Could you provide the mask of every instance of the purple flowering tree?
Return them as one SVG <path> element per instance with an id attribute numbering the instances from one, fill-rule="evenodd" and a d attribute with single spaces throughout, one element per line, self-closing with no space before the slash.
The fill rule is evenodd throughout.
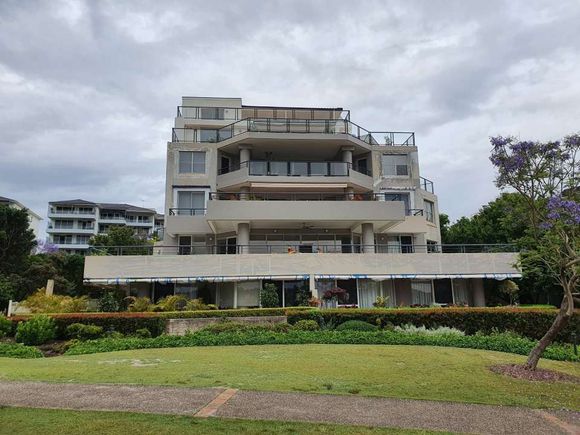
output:
<path id="1" fill-rule="evenodd" d="M 515 190 L 525 199 L 528 209 L 534 248 L 521 253 L 519 259 L 520 266 L 524 274 L 530 271 L 548 273 L 563 289 L 563 298 L 559 311 L 552 325 L 528 356 L 525 369 L 535 370 L 543 352 L 546 348 L 567 325 L 574 312 L 574 298 L 577 294 L 580 284 L 580 168 L 577 156 L 580 146 L 580 135 L 566 136 L 562 141 L 544 142 L 521 141 L 513 137 L 491 137 L 492 150 L 490 160 L 497 170 L 496 186 L 501 189 Z"/>

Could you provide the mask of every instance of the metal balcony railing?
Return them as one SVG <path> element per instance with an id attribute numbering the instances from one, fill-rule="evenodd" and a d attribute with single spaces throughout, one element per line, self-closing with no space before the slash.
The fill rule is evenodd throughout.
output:
<path id="1" fill-rule="evenodd" d="M 303 253 L 314 254 L 391 254 L 453 254 L 518 252 L 517 246 L 512 244 L 473 244 L 453 245 L 439 244 L 417 245 L 383 244 L 364 245 L 360 244 L 353 244 L 303 243 L 281 242 L 273 244 L 225 245 L 183 245 L 161 246 L 146 245 L 142 246 L 90 246 L 90 253 L 97 255 L 114 255 L 118 256 L 131 255 L 226 255 L 249 254 L 299 254 Z"/>
<path id="2" fill-rule="evenodd" d="M 169 211 L 169 215 L 174 216 L 178 215 L 181 216 L 201 216 L 206 214 L 206 208 L 170 208 Z"/>
<path id="3" fill-rule="evenodd" d="M 274 106 L 246 106 L 239 108 L 229 107 L 189 106 L 177 106 L 177 116 L 186 119 L 219 120 L 238 120 L 246 118 L 298 119 L 325 120 L 346 119 L 350 119 L 350 111 L 339 108 L 333 109 L 302 108 Z"/>
<path id="4" fill-rule="evenodd" d="M 346 119 L 330 120 L 326 119 L 258 118 L 245 118 L 219 129 L 212 133 L 204 130 L 204 137 L 198 139 L 194 129 L 180 128 L 172 128 L 172 142 L 194 142 L 198 141 L 209 142 L 221 142 L 243 133 L 250 132 L 285 133 L 303 133 L 337 135 L 349 135 L 369 145 L 384 146 L 415 146 L 415 139 L 414 132 L 372 132 Z"/>
<path id="5" fill-rule="evenodd" d="M 434 185 L 432 181 L 423 177 L 420 177 L 420 186 L 422 189 L 431 193 L 434 193 Z"/>
<path id="6" fill-rule="evenodd" d="M 370 171 L 356 168 L 351 164 L 347 162 L 335 161 L 262 161 L 252 160 L 218 170 L 218 175 L 222 175 L 228 173 L 247 169 L 249 176 L 289 176 L 294 177 L 298 176 L 307 177 L 321 176 L 326 177 L 349 176 L 351 170 L 366 175 L 371 176 Z"/>

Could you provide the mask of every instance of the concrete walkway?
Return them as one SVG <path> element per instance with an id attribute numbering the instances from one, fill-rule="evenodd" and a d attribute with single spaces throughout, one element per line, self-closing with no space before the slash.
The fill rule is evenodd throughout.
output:
<path id="1" fill-rule="evenodd" d="M 515 407 L 466 404 L 443 402 L 296 393 L 256 392 L 219 388 L 197 389 L 147 386 L 64 384 L 33 382 L 0 382 L 0 406 L 139 412 L 191 415 L 201 417 L 213 417 L 335 423 L 374 426 L 427 429 L 469 433 L 496 434 L 580 434 L 580 413 L 569 411 L 537 410 Z"/>

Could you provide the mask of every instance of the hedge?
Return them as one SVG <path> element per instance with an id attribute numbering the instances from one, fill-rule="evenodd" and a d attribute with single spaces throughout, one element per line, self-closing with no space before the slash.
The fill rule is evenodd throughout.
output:
<path id="1" fill-rule="evenodd" d="M 371 332 L 355 331 L 300 331 L 292 330 L 287 333 L 264 331 L 225 332 L 218 334 L 201 331 L 183 336 L 172 336 L 164 335 L 149 339 L 129 338 L 115 339 L 107 338 L 76 343 L 67 350 L 66 355 L 76 355 L 138 349 L 207 346 L 225 346 L 287 344 L 348 344 L 401 345 L 424 345 L 488 350 L 527 355 L 536 344 L 533 340 L 508 334 L 476 335 L 469 336 L 412 334 L 384 330 Z M 580 361 L 580 357 L 574 355 L 571 345 L 553 344 L 546 349 L 542 358 L 566 361 Z"/>
<path id="2" fill-rule="evenodd" d="M 73 323 L 90 324 L 102 327 L 104 331 L 116 331 L 126 334 L 135 334 L 137 330 L 145 328 L 149 330 L 154 337 L 164 333 L 167 319 L 184 318 L 211 318 L 263 316 L 285 316 L 288 308 L 264 308 L 262 309 L 244 309 L 210 310 L 167 312 L 123 312 L 101 313 L 59 313 L 49 314 L 55 321 L 57 325 L 57 339 L 67 339 L 66 328 Z M 28 320 L 32 316 L 15 316 L 10 318 L 15 329 L 17 323 Z M 293 309 L 293 312 L 314 311 L 309 307 L 298 307 Z"/>
<path id="3" fill-rule="evenodd" d="M 26 346 L 22 344 L 10 343 L 0 343 L 0 357 L 21 358 L 42 358 L 43 356 L 42 352 L 35 347 L 30 346 Z"/>
<path id="4" fill-rule="evenodd" d="M 486 333 L 512 331 L 520 335 L 537 340 L 541 338 L 550 327 L 557 313 L 557 309 L 511 308 L 410 308 L 406 309 L 333 309 L 314 311 L 288 310 L 288 323 L 293 324 L 300 320 L 315 320 L 322 324 L 331 322 L 336 325 L 352 320 L 359 320 L 383 327 L 389 323 L 396 325 L 410 324 L 432 328 L 439 326 L 446 326 L 462 330 L 468 335 L 472 335 L 479 331 Z M 576 310 L 567 328 L 558 335 L 557 341 L 572 342 L 572 336 L 574 332 L 580 336 L 580 310 Z"/>

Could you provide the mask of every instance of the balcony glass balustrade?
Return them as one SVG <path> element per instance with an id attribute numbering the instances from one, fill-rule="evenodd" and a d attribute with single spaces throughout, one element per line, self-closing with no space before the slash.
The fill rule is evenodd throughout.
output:
<path id="1" fill-rule="evenodd" d="M 243 162 L 239 165 L 231 166 L 227 168 L 223 168 L 218 171 L 218 175 L 220 175 L 240 170 L 247 170 L 249 176 L 302 176 L 306 177 L 317 176 L 325 177 L 348 176 L 353 171 L 370 176 L 370 171 L 355 168 L 349 162 L 331 161 L 319 161 L 315 162 L 293 161 L 267 161 L 251 160 L 253 161 Z"/>

